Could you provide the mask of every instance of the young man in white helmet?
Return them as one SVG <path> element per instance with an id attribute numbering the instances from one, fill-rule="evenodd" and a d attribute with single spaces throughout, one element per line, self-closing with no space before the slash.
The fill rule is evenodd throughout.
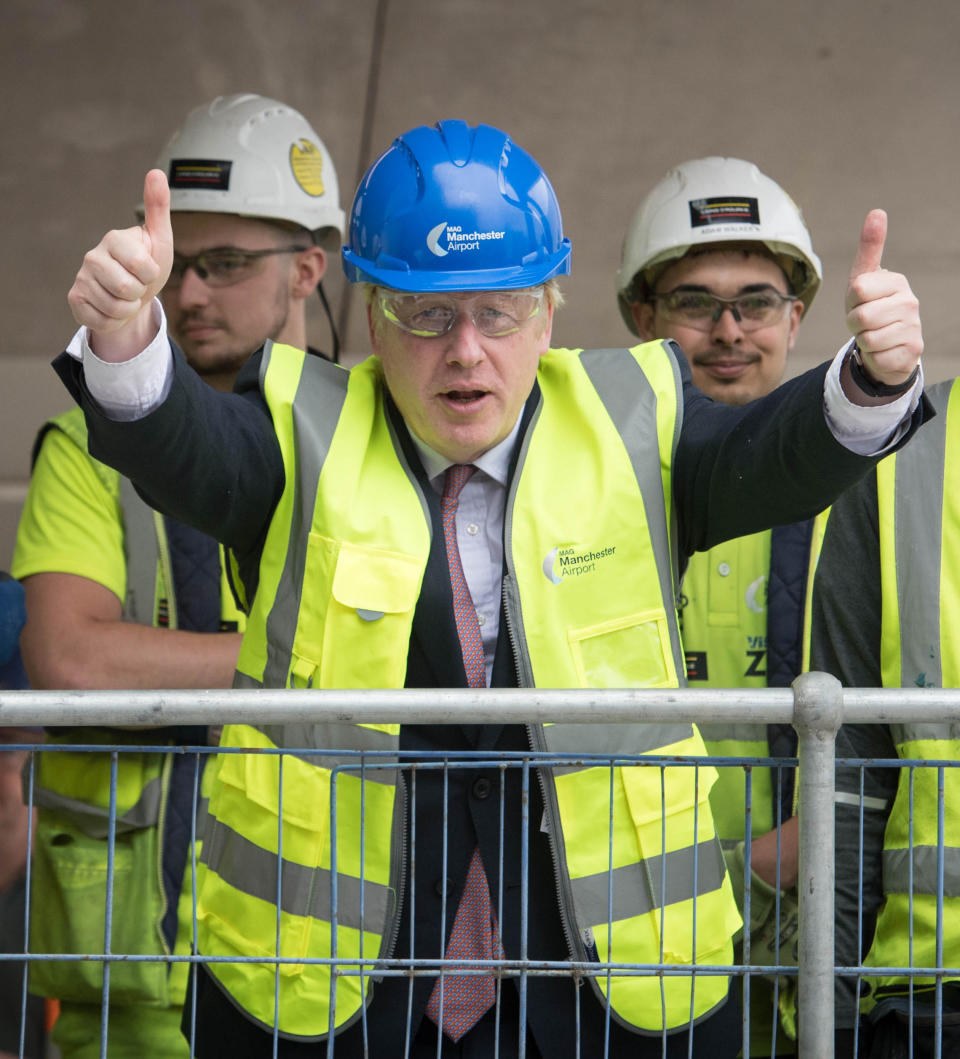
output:
<path id="1" fill-rule="evenodd" d="M 715 400 L 738 406 L 765 396 L 781 383 L 802 317 L 821 285 L 821 267 L 799 209 L 784 190 L 752 164 L 736 158 L 709 157 L 686 161 L 672 170 L 651 190 L 637 210 L 627 231 L 617 282 L 618 305 L 628 328 L 642 339 L 674 338 L 689 360 L 694 383 Z M 682 583 L 680 614 L 688 681 L 693 688 L 787 686 L 801 670 L 804 602 L 813 522 L 809 520 L 728 541 L 692 556 Z M 795 778 L 793 769 L 752 770 L 752 963 L 774 960 L 777 911 L 786 930 L 778 963 L 793 963 L 796 907 L 797 833 L 793 810 Z M 744 882 L 745 783 L 741 768 L 723 768 L 712 793 L 714 815 L 741 904 Z M 795 755 L 796 735 L 790 725 L 700 725 L 710 754 L 789 757 Z M 756 1055 L 771 1055 L 775 1001 L 769 980 L 751 979 L 751 1052 Z M 793 1051 L 793 1043 L 780 1027 L 777 1051 Z M 782 823 L 778 865 L 777 824 Z M 788 1007 L 790 1035 L 796 1034 Z M 776 889 L 784 890 L 777 908 Z"/>
<path id="2" fill-rule="evenodd" d="M 901 398 L 867 409 L 844 353 L 769 398 L 783 414 L 723 407 L 699 395 L 669 342 L 616 351 L 549 350 L 557 277 L 569 272 L 570 250 L 552 187 L 537 162 L 499 129 L 449 120 L 403 133 L 370 168 L 356 194 L 343 261 L 349 280 L 365 284 L 373 356 L 349 373 L 275 344 L 244 369 L 232 396 L 199 385 L 171 344 L 152 300 L 170 268 L 171 239 L 163 173 L 147 174 L 145 226 L 106 236 L 79 272 L 69 298 L 81 330 L 57 366 L 87 415 L 92 446 L 132 474 L 156 502 L 223 536 L 234 550 L 251 607 L 236 674 L 239 687 L 670 687 L 683 681 L 673 577 L 682 557 L 723 537 L 813 512 L 874 460 L 855 453 L 897 445 L 918 421 L 919 317 L 904 277 L 878 271 L 885 218 L 869 215 L 851 277 L 851 318 L 875 378 L 901 390 Z M 726 963 L 739 919 L 706 802 L 696 804 L 688 772 L 636 767 L 540 769 L 529 789 L 501 753 L 592 749 L 614 761 L 636 751 L 703 752 L 699 734 L 681 719 L 676 725 L 402 724 L 228 725 L 220 745 L 261 751 L 222 755 L 211 790 L 198 909 L 200 951 L 213 958 L 199 975 L 198 1056 L 504 1056 L 735 1056 L 740 1022 L 725 978 L 709 975 L 607 975 L 602 961 Z M 376 968 L 413 971 L 412 959 L 497 959 L 501 953 L 524 962 L 518 975 L 383 975 Z M 144 370 L 167 396 L 126 416 L 113 381 Z M 399 770 L 391 763 L 478 751 L 497 754 L 499 768 Z M 389 754 L 390 767 L 373 777 L 348 765 L 371 750 Z M 552 960 L 588 984 L 535 973 Z M 798 445 L 815 462 L 798 466 L 782 454 Z M 285 746 L 281 809 L 276 751 Z M 329 828 L 333 775 L 340 806 Z M 348 973 L 331 973 L 333 947 Z M 229 461 L 213 437 L 229 441 Z"/>
<path id="3" fill-rule="evenodd" d="M 88 455 L 83 418 L 74 410 L 47 422 L 37 441 L 32 479 L 18 534 L 14 565 L 26 588 L 25 662 L 34 688 L 195 688 L 230 687 L 243 628 L 213 539 L 148 509 L 126 479 Z M 219 97 L 191 111 L 156 160 L 171 183 L 172 272 L 159 295 L 173 333 L 192 367 L 212 388 L 229 391 L 242 365 L 268 338 L 306 349 L 306 301 L 320 285 L 327 263 L 325 247 L 338 244 L 343 221 L 336 174 L 324 144 L 303 116 L 285 104 L 254 94 Z M 113 950 L 147 954 L 192 951 L 190 842 L 196 760 L 160 754 L 122 753 L 118 758 Z M 108 844 L 104 817 L 111 789 L 109 756 L 50 754 L 39 759 L 35 800 L 40 807 L 33 879 L 32 949 L 52 953 L 101 951 Z M 187 964 L 141 963 L 112 964 L 109 997 L 108 1054 L 175 1057 L 189 1054 L 178 1024 L 188 976 Z M 30 988 L 61 1001 L 54 1037 L 65 1059 L 100 1055 L 102 966 L 94 962 L 34 963 Z M 210 737 L 205 728 L 130 733 L 113 730 L 57 730 L 51 739 L 63 743 L 202 744 Z"/>

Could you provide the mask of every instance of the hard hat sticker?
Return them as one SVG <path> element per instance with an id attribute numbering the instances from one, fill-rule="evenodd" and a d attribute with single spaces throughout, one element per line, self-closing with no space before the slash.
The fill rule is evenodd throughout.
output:
<path id="1" fill-rule="evenodd" d="M 304 137 L 291 144 L 289 156 L 291 168 L 295 179 L 299 187 L 307 194 L 314 197 L 322 196 L 325 190 L 322 176 L 323 156 L 317 145 Z"/>
<path id="2" fill-rule="evenodd" d="M 690 218 L 691 226 L 695 228 L 716 224 L 760 224 L 758 199 L 753 197 L 723 196 L 719 197 L 703 198 L 689 201 Z"/>
<path id="3" fill-rule="evenodd" d="M 482 241 L 495 240 L 505 240 L 507 231 L 493 229 L 484 231 L 474 230 L 464 232 L 462 225 L 451 225 L 444 221 L 431 228 L 426 237 L 427 248 L 437 257 L 443 257 L 450 253 L 461 253 L 480 250 Z M 445 239 L 446 245 L 441 244 L 441 239 Z"/>
<path id="4" fill-rule="evenodd" d="M 171 159 L 169 169 L 168 180 L 170 188 L 189 189 L 204 189 L 225 191 L 229 189 L 232 162 L 228 160 Z"/>

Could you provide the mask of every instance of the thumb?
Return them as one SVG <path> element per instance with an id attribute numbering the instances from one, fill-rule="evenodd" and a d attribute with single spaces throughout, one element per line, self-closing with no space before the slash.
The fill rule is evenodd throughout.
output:
<path id="1" fill-rule="evenodd" d="M 166 176 L 161 169 L 153 169 L 147 173 L 144 183 L 144 218 L 143 229 L 151 255 L 161 269 L 165 283 L 172 262 L 173 246 L 173 236 L 170 215 L 170 193 Z"/>
<path id="2" fill-rule="evenodd" d="M 887 229 L 887 214 L 881 209 L 874 209 L 867 214 L 862 227 L 858 249 L 850 273 L 850 281 L 864 273 L 880 270 Z"/>

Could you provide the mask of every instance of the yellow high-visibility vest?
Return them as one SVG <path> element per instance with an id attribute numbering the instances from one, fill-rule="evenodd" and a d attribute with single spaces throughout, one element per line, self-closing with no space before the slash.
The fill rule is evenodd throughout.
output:
<path id="1" fill-rule="evenodd" d="M 522 687 L 677 687 L 683 662 L 675 614 L 676 563 L 673 556 L 671 466 L 680 423 L 678 368 L 666 344 L 652 343 L 631 350 L 551 351 L 540 360 L 538 400 L 506 500 L 504 601 Z M 389 956 L 401 876 L 401 803 L 395 770 L 333 773 L 329 760 L 303 753 L 311 747 L 396 752 L 399 725 L 227 726 L 221 746 L 292 747 L 281 763 L 276 754 L 224 755 L 218 763 L 199 877 L 199 948 L 206 956 L 263 956 L 263 963 L 212 962 L 207 968 L 251 1019 L 293 1038 L 317 1039 L 334 1027 L 349 1025 L 369 997 L 369 975 L 337 975 L 332 997 L 329 966 L 305 960 Z M 429 552 L 431 528 L 424 499 L 391 431 L 379 362 L 373 358 L 349 372 L 276 344 L 265 351 L 261 379 L 285 463 L 285 487 L 267 533 L 256 594 L 238 665 L 240 687 L 403 687 L 413 617 Z M 618 767 L 597 768 L 543 769 L 548 827 L 558 868 L 561 910 L 578 959 L 594 946 L 601 960 L 687 964 L 729 962 L 740 921 L 707 803 L 715 769 Z M 725 1000 L 729 982 L 722 976 L 601 976 L 592 982 L 624 1025 L 653 1031 L 703 1017 Z M 530 726 L 533 748 L 577 753 L 703 755 L 703 742 L 692 724 Z M 283 908 L 276 915 L 277 859 L 282 839 Z M 337 842 L 332 841 L 332 790 L 335 781 Z M 613 870 L 614 908 L 608 908 L 608 878 Z M 335 926 L 332 913 L 332 882 L 339 898 Z"/>
<path id="2" fill-rule="evenodd" d="M 878 514 L 882 590 L 881 659 L 883 687 L 960 687 L 960 643 L 955 632 L 960 626 L 960 496 L 950 483 L 960 486 L 960 386 L 953 380 L 928 388 L 927 393 L 939 413 L 904 450 L 882 461 L 877 468 Z M 879 913 L 873 945 L 865 962 L 874 967 L 937 967 L 938 768 L 903 768 L 885 832 L 883 856 L 884 903 Z M 944 967 L 960 966 L 960 938 L 954 926 L 960 913 L 960 775 L 955 768 L 943 769 L 944 795 L 942 938 Z M 960 731 L 951 724 L 895 724 L 890 726 L 899 757 L 906 759 L 960 759 Z M 894 974 L 874 979 L 875 994 L 907 992 L 911 979 Z M 914 977 L 915 988 L 935 985 L 933 977 Z"/>

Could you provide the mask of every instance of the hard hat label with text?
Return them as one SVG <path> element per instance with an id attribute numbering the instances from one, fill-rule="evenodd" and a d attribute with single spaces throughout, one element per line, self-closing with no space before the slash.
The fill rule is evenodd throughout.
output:
<path id="1" fill-rule="evenodd" d="M 474 230 L 465 232 L 461 225 L 452 225 L 443 220 L 429 231 L 426 238 L 427 247 L 435 256 L 443 257 L 450 253 L 461 253 L 480 250 L 482 242 L 492 240 L 503 240 L 506 236 L 506 230 L 492 230 L 482 231 Z"/>
<path id="2" fill-rule="evenodd" d="M 722 196 L 689 200 L 690 224 L 695 228 L 718 224 L 749 224 L 756 225 L 760 224 L 758 199 L 754 197 L 738 196 Z"/>
<path id="3" fill-rule="evenodd" d="M 307 194 L 313 197 L 318 197 L 324 194 L 325 189 L 322 176 L 323 162 L 323 156 L 318 146 L 306 138 L 302 138 L 291 144 L 289 155 L 290 164 L 295 179 L 299 187 Z"/>
<path id="4" fill-rule="evenodd" d="M 199 189 L 229 191 L 232 162 L 228 160 L 171 159 L 169 167 L 168 180 L 171 189 Z"/>

